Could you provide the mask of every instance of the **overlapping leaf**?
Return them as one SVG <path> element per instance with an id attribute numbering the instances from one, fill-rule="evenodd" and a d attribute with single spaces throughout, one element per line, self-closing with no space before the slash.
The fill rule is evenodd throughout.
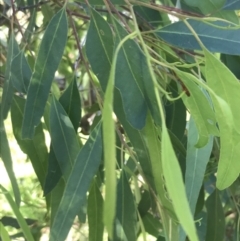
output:
<path id="1" fill-rule="evenodd" d="M 88 215 L 89 233 L 89 241 L 102 241 L 103 239 L 104 226 L 103 223 L 103 200 L 102 196 L 95 179 L 94 179 L 89 193 L 88 200 L 88 206 L 87 211 Z"/>
<path id="2" fill-rule="evenodd" d="M 124 171 L 122 171 L 117 187 L 117 203 L 116 207 L 117 209 L 116 214 L 114 236 L 113 240 L 115 241 L 136 240 L 136 232 L 137 212 L 133 195 L 131 189 L 129 185 L 128 180 Z"/>
<path id="3" fill-rule="evenodd" d="M 78 129 L 81 116 L 81 102 L 77 85 L 75 76 L 74 78 L 68 87 L 64 92 L 60 98 L 59 101 L 63 107 L 70 119 L 74 127 L 75 131 Z"/>
<path id="4" fill-rule="evenodd" d="M 205 49 L 206 63 L 205 71 L 206 75 L 207 83 L 211 88 L 217 96 L 227 103 L 227 108 L 231 108 L 229 115 L 225 114 L 230 111 L 229 110 L 225 108 L 217 102 L 216 98 L 212 98 L 216 112 L 216 116 L 220 131 L 221 144 L 219 166 L 218 164 L 217 187 L 222 190 L 232 184 L 234 180 L 238 177 L 240 171 L 240 167 L 238 162 L 238 158 L 240 155 L 240 114 L 239 110 L 240 96 L 240 83 L 228 68 L 217 59 L 210 53 Z"/>
<path id="5" fill-rule="evenodd" d="M 198 239 L 194 222 L 188 203 L 182 176 L 180 168 L 177 159 L 173 150 L 171 142 L 167 131 L 166 126 L 163 125 L 162 132 L 161 154 L 163 174 L 165 179 L 166 187 L 170 198 L 171 198 L 174 209 L 180 223 L 190 240 L 197 241 Z"/>
<path id="6" fill-rule="evenodd" d="M 85 202 L 85 196 L 87 192 L 92 179 L 97 170 L 102 158 L 102 137 L 101 124 L 98 124 L 94 130 L 86 143 L 81 150 L 77 157 L 67 182 L 66 187 L 64 191 L 63 196 L 56 214 L 52 227 L 50 235 L 50 241 L 64 241 L 71 227 L 73 221 L 75 217 L 78 213 L 80 208 Z"/>
<path id="7" fill-rule="evenodd" d="M 35 172 L 37 176 L 42 187 L 44 187 L 46 173 L 47 157 L 47 148 L 45 142 L 45 136 L 44 136 L 42 124 L 39 125 L 36 129 L 34 136 L 32 140 L 22 140 L 21 137 L 21 133 L 23 117 L 24 107 L 25 103 L 25 99 L 22 98 L 17 96 L 14 96 L 11 108 L 11 117 L 13 128 L 13 132 L 18 144 L 23 152 L 28 155 L 29 158 L 33 166 Z"/>
<path id="8" fill-rule="evenodd" d="M 14 34 L 12 33 L 10 37 L 10 39 L 8 45 L 7 60 L 5 74 L 5 78 L 2 96 L 1 109 L 1 118 L 6 120 L 8 112 L 10 108 L 13 95 L 14 92 L 12 82 L 12 78 L 11 70 L 12 62 L 14 58 L 19 52 L 19 50 L 18 43 L 16 42 Z"/>
<path id="9" fill-rule="evenodd" d="M 240 41 L 239 37 L 240 33 L 240 29 L 232 29 L 224 22 L 219 21 L 208 24 L 201 21 L 193 20 L 188 20 L 189 23 L 195 31 L 204 45 L 209 51 L 213 52 L 217 52 L 235 55 L 240 55 Z M 174 23 L 163 28 L 158 31 L 157 35 L 165 41 L 171 44 L 181 48 L 192 50 L 202 50 L 198 42 L 184 22 L 180 21 L 175 23 Z M 215 23 L 216 27 L 211 25 Z"/>
<path id="10" fill-rule="evenodd" d="M 65 45 L 66 44 L 68 28 L 67 23 L 67 18 L 65 8 L 63 8 L 53 17 L 48 26 L 41 42 L 34 68 L 34 72 L 33 72 L 28 90 L 27 99 L 24 114 L 23 124 L 22 131 L 22 137 L 25 139 L 29 139 L 33 138 L 34 134 L 34 129 L 39 123 L 44 111 L 50 89 L 54 76 L 55 72 L 57 69 L 62 56 Z"/>
<path id="11" fill-rule="evenodd" d="M 216 125 L 216 121 L 215 114 L 211 106 L 209 101 L 203 92 L 200 88 L 195 82 L 199 81 L 192 75 L 188 73 L 180 71 L 175 72 L 188 89 L 190 93 L 190 96 L 184 95 L 183 98 L 182 98 L 187 108 L 189 109 L 198 129 L 199 138 L 196 144 L 197 147 L 202 147 L 208 143 L 209 136 L 210 134 L 215 135 L 219 135 L 219 133 Z"/>
<path id="12" fill-rule="evenodd" d="M 26 94 L 29 84 L 32 73 L 32 72 L 24 55 L 24 51 L 20 51 L 16 57 L 12 60 L 11 71 L 12 77 L 13 75 L 12 83 L 15 89 L 19 92 Z"/>
<path id="13" fill-rule="evenodd" d="M 53 96 L 50 112 L 50 126 L 51 144 L 53 147 L 54 152 L 59 163 L 59 165 L 64 176 L 67 180 L 69 173 L 72 169 L 76 157 L 80 149 L 75 130 L 68 116 L 63 108 L 59 102 Z"/>

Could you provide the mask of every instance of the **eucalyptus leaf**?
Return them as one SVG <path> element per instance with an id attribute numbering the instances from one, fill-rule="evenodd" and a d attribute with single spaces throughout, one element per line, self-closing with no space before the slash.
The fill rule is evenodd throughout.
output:
<path id="1" fill-rule="evenodd" d="M 51 85 L 52 82 L 60 61 L 66 44 L 68 28 L 67 23 L 67 18 L 65 8 L 63 8 L 53 17 L 48 26 L 46 30 L 40 45 L 32 76 L 30 82 L 27 95 L 27 99 L 24 114 L 23 124 L 22 131 L 22 135 L 23 139 L 32 139 L 34 135 L 34 130 L 36 126 L 40 123 L 40 120 L 44 112 L 44 108 L 46 104 Z"/>
<path id="2" fill-rule="evenodd" d="M 66 238 L 75 217 L 78 213 L 81 206 L 84 204 L 85 198 L 84 198 L 87 192 L 92 179 L 96 172 L 101 161 L 102 157 L 102 137 L 101 124 L 98 124 L 92 133 L 88 140 L 79 153 L 77 157 L 69 177 L 67 181 L 65 189 L 54 219 L 50 234 L 50 240 L 53 241 L 57 240 L 60 241 L 64 241 Z"/>
<path id="3" fill-rule="evenodd" d="M 202 21 L 194 20 L 190 19 L 188 22 L 197 34 L 200 39 L 204 45 L 209 51 L 214 52 L 218 52 L 227 54 L 238 55 L 240 54 L 240 38 L 239 40 L 240 28 L 231 28 L 228 23 L 221 21 L 211 22 L 211 24 L 206 23 Z M 202 49 L 196 39 L 183 21 L 180 21 L 169 25 L 159 30 L 157 33 L 158 36 L 165 41 L 173 45 L 184 49 L 195 50 L 200 50 Z"/>

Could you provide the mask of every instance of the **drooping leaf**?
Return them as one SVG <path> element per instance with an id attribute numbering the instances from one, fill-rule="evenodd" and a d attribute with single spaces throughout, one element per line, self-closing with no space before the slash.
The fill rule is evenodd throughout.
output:
<path id="1" fill-rule="evenodd" d="M 74 77 L 74 78 L 68 87 L 64 92 L 60 98 L 59 101 L 63 107 L 70 119 L 74 127 L 75 131 L 78 129 L 81 116 L 81 101 L 76 81 L 76 77 Z"/>
<path id="2" fill-rule="evenodd" d="M 32 73 L 31 69 L 30 68 L 24 55 L 23 51 L 20 51 L 15 57 L 12 61 L 11 69 L 11 73 L 13 77 L 12 80 L 12 84 L 14 87 L 18 92 L 26 94 L 27 93 L 27 89 L 29 84 Z"/>
<path id="3" fill-rule="evenodd" d="M 102 241 L 103 239 L 103 233 L 104 229 L 103 220 L 103 199 L 100 191 L 97 184 L 96 179 L 94 179 L 89 193 L 88 200 L 88 206 L 87 211 L 88 215 L 89 233 L 89 241 Z"/>
<path id="4" fill-rule="evenodd" d="M 212 149 L 213 141 L 213 137 L 210 137 L 209 141 L 208 141 L 207 145 L 201 148 L 195 148 L 195 144 L 198 138 L 198 132 L 195 123 L 192 117 L 189 122 L 188 131 L 187 153 L 186 160 L 185 184 L 186 192 L 191 212 L 194 215 L 200 191 L 202 185 L 207 164 L 209 160 Z M 180 234 L 181 240 L 185 240 L 187 235 L 181 230 Z"/>
<path id="5" fill-rule="evenodd" d="M 220 153 L 220 158 L 218 167 L 217 178 L 217 186 L 219 189 L 223 189 L 227 187 L 233 183 L 238 176 L 240 172 L 240 168 L 238 164 L 238 157 L 240 154 L 240 112 L 238 111 L 240 98 L 240 83 L 230 70 L 222 63 L 210 53 L 206 50 L 204 50 L 205 55 L 206 59 L 206 64 L 205 71 L 206 75 L 207 83 L 217 96 L 218 96 L 227 103 L 229 109 L 230 108 L 231 113 L 227 115 L 225 114 L 228 110 L 226 108 L 222 110 L 218 108 L 224 108 L 217 101 L 213 96 L 214 107 L 216 111 L 216 116 L 220 131 L 221 146 Z"/>
<path id="6" fill-rule="evenodd" d="M 196 142 L 198 137 L 198 132 L 195 124 L 193 118 L 191 118 L 189 122 L 188 133 L 187 154 L 185 182 L 187 196 L 192 214 L 194 214 L 200 190 L 202 185 L 207 164 L 209 160 L 212 149 L 213 142 L 213 138 L 211 137 L 208 142 L 207 145 L 202 148 L 196 148 L 195 145 Z"/>
<path id="7" fill-rule="evenodd" d="M 10 149 L 7 137 L 4 123 L 2 118 L 1 112 L 0 114 L 0 130 L 1 128 L 0 135 L 0 142 L 1 140 L 0 147 L 0 156 L 3 162 L 9 178 L 10 180 L 14 195 L 16 205 L 19 206 L 21 201 L 21 198 L 19 189 L 17 181 L 13 168 L 13 163 Z"/>
<path id="8" fill-rule="evenodd" d="M 146 231 L 147 232 L 153 236 L 158 237 L 160 235 L 160 231 L 162 228 L 162 227 L 161 223 L 160 223 L 158 218 L 153 216 L 151 213 L 147 213 L 147 214 L 143 216 L 142 221 L 144 225 L 144 227 Z"/>
<path id="9" fill-rule="evenodd" d="M 215 241 L 224 240 L 225 228 L 225 218 L 221 200 L 219 196 L 219 193 L 216 189 L 208 198 L 206 202 L 207 212 L 207 229 L 205 241 Z"/>
<path id="10" fill-rule="evenodd" d="M 198 241 L 196 230 L 190 208 L 188 204 L 187 198 L 179 164 L 178 163 L 177 159 L 173 150 L 171 142 L 165 125 L 164 124 L 162 130 L 161 149 L 162 167 L 166 185 L 167 190 L 170 198 L 171 198 L 175 213 L 178 218 L 179 222 L 183 228 L 186 233 L 192 241 Z"/>
<path id="11" fill-rule="evenodd" d="M 13 129 L 13 133 L 16 139 L 18 144 L 23 152 L 28 155 L 29 158 L 31 162 L 35 172 L 42 187 L 44 187 L 46 173 L 47 159 L 48 152 L 47 149 L 45 142 L 45 136 L 44 136 L 42 124 L 39 125 L 36 129 L 34 136 L 32 140 L 22 140 L 21 137 L 22 124 L 23 120 L 24 107 L 26 100 L 18 96 L 14 96 L 12 103 L 11 110 L 11 117 Z"/>
<path id="12" fill-rule="evenodd" d="M 44 196 L 51 192 L 58 183 L 62 176 L 63 175 L 58 161 L 54 152 L 52 145 L 50 145 L 50 151 L 48 157 L 48 167 L 43 190 L 44 192 Z"/>
<path id="13" fill-rule="evenodd" d="M 7 54 L 7 60 L 5 74 L 5 78 L 2 96 L 1 105 L 1 118 L 6 120 L 8 112 L 10 108 L 13 95 L 14 92 L 12 83 L 12 79 L 13 77 L 11 71 L 12 62 L 14 58 L 19 52 L 19 50 L 18 43 L 16 42 L 14 34 L 12 33 L 9 40 Z"/>
<path id="14" fill-rule="evenodd" d="M 31 78 L 30 83 L 28 90 L 27 99 L 24 114 L 23 124 L 22 131 L 22 135 L 23 139 L 29 139 L 33 138 L 34 134 L 34 129 L 39 123 L 44 111 L 50 89 L 54 76 L 55 72 L 57 69 L 62 56 L 65 45 L 66 44 L 68 27 L 67 24 L 67 18 L 65 8 L 63 8 L 53 17 L 48 26 L 46 30 L 40 45 L 37 58 L 35 64 L 33 73 Z"/>
<path id="15" fill-rule="evenodd" d="M 89 61 L 91 65 L 93 71 L 98 78 L 102 87 L 103 91 L 106 91 L 111 65 L 113 53 L 113 48 L 114 44 L 113 39 L 113 35 L 109 25 L 107 23 L 96 11 L 92 9 L 91 12 L 91 20 L 89 28 L 87 33 L 86 46 L 86 53 Z"/>
<path id="16" fill-rule="evenodd" d="M 72 124 L 68 116 L 63 108 L 59 102 L 53 96 L 50 112 L 50 128 L 51 144 L 52 146 L 62 172 L 67 181 L 69 173 L 72 169 L 76 157 L 80 149 L 79 143 L 78 142 L 76 133 Z"/>
<path id="17" fill-rule="evenodd" d="M 1 221 L 0 224 L 0 236 L 2 239 L 2 241 L 11 241 L 11 240 L 3 224 L 2 223 Z"/>
<path id="18" fill-rule="evenodd" d="M 26 239 L 30 241 L 34 241 L 34 239 L 30 230 L 30 228 L 29 228 L 18 207 L 12 198 L 9 192 L 0 184 L 0 188 L 2 192 L 7 200 L 13 211 L 18 221 L 19 225 L 20 226 L 23 233 Z"/>
<path id="19" fill-rule="evenodd" d="M 171 215 L 175 221 L 177 220 L 171 201 L 168 197 L 167 199 L 167 194 L 165 188 L 165 181 L 164 181 L 162 165 L 161 153 L 160 148 L 161 150 L 161 143 L 158 136 L 158 131 L 154 125 L 152 118 L 148 115 L 146 125 L 144 129 L 144 138 L 149 151 L 150 158 L 152 169 L 154 180 L 155 185 L 158 196 L 160 200 L 161 205 L 166 214 L 164 215 Z M 164 217 L 162 217 L 163 221 L 163 226 L 164 224 Z"/>
<path id="20" fill-rule="evenodd" d="M 60 204 L 56 213 L 55 217 L 50 234 L 50 240 L 53 241 L 57 240 L 60 241 L 64 241 L 71 227 L 73 221 L 85 199 L 86 192 L 87 192 L 91 181 L 98 168 L 99 165 L 102 158 L 102 143 L 101 124 L 99 124 L 94 130 L 86 143 L 81 150 L 77 157 L 66 185 Z"/>
<path id="21" fill-rule="evenodd" d="M 137 216 L 136 207 L 133 195 L 131 189 L 129 185 L 128 180 L 124 171 L 122 171 L 117 187 L 117 203 L 116 207 L 117 211 L 116 210 L 115 230 L 113 240 L 115 241 L 136 240 L 136 228 Z"/>
<path id="22" fill-rule="evenodd" d="M 227 23 L 219 21 L 211 22 L 211 25 L 203 22 L 195 20 L 188 20 L 188 22 L 192 27 L 195 31 L 204 45 L 209 51 L 214 52 L 218 52 L 227 54 L 238 55 L 240 54 L 240 38 L 239 40 L 240 29 L 231 29 Z M 157 34 L 160 38 L 169 43 L 175 46 L 186 49 L 193 50 L 201 50 L 201 48 L 195 37 L 192 34 L 192 33 L 185 24 L 184 22 L 180 21 L 175 23 L 174 23 L 163 28 L 158 31 Z M 212 25 L 213 23 L 216 27 Z"/>
<path id="23" fill-rule="evenodd" d="M 199 81 L 192 75 L 188 73 L 178 71 L 176 72 L 178 76 L 183 82 L 188 89 L 190 93 L 190 96 L 184 95 L 182 98 L 187 108 L 189 109 L 198 129 L 198 133 L 199 137 L 197 142 L 196 145 L 198 147 L 202 147 L 208 143 L 209 136 L 210 134 L 215 135 L 219 135 L 219 133 L 216 124 L 216 119 L 215 114 L 211 106 L 209 101 L 204 93 L 201 89 L 195 82 Z"/>

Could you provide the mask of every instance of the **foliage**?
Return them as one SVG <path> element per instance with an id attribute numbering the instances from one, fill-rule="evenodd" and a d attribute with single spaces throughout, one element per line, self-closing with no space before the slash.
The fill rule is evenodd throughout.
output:
<path id="1" fill-rule="evenodd" d="M 0 154 L 11 183 L 11 188 L 0 185 L 1 195 L 5 197 L 13 212 L 12 217 L 2 216 L 0 222 L 0 236 L 3 241 L 13 239 L 15 235 L 7 232 L 6 225 L 21 229 L 20 235 L 29 241 L 40 240 L 39 232 L 49 226 L 49 241 L 65 241 L 74 222 L 78 224 L 77 232 L 81 231 L 81 224 L 86 223 L 89 229 L 89 241 L 105 240 L 106 233 L 109 240 L 120 241 L 149 240 L 150 234 L 155 240 L 182 241 L 239 240 L 239 199 L 240 113 L 238 109 L 240 101 L 239 66 L 240 56 L 239 0 L 203 1 L 174 0 L 150 1 L 125 0 L 53 1 L 14 1 L 4 0 L 0 5 L 2 12 L 0 20 L 1 46 L 1 92 L 2 98 L 0 112 L 1 137 Z M 23 216 L 21 208 L 24 191 L 19 187 L 20 183 L 14 172 L 14 160 L 5 126 L 7 116 L 11 117 L 12 131 L 19 146 L 32 165 L 45 200 L 47 210 L 44 221 L 38 225 L 38 235 L 34 235 L 34 216 Z"/>

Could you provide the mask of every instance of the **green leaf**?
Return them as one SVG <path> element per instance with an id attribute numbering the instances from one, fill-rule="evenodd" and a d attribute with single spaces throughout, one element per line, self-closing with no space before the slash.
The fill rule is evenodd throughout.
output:
<path id="1" fill-rule="evenodd" d="M 188 134 L 187 153 L 186 169 L 185 180 L 186 191 L 189 203 L 190 208 L 193 215 L 195 213 L 195 209 L 197 202 L 199 194 L 203 181 L 207 164 L 209 160 L 212 149 L 213 143 L 213 137 L 210 137 L 209 141 L 205 147 L 201 148 L 196 148 L 195 145 L 196 141 L 198 137 L 198 132 L 195 125 L 193 118 L 191 118 L 189 122 Z"/>
<path id="2" fill-rule="evenodd" d="M 215 189 L 215 190 L 208 198 L 206 202 L 207 212 L 207 229 L 205 241 L 217 241 L 224 240 L 225 234 L 225 217 L 223 209 L 221 200 L 219 196 L 219 192 Z"/>
<path id="3" fill-rule="evenodd" d="M 149 213 L 148 213 L 142 217 L 142 221 L 144 225 L 144 227 L 146 231 L 147 232 L 153 236 L 158 237 L 160 234 L 160 230 L 163 228 L 159 219 L 158 218 L 153 216 L 153 214 Z"/>
<path id="4" fill-rule="evenodd" d="M 176 137 L 180 140 L 183 138 L 186 127 L 186 108 L 184 105 L 182 100 L 180 99 L 172 102 L 168 101 L 165 103 L 166 121 L 167 128 L 173 132 Z M 172 81 L 171 85 L 170 86 L 171 89 L 170 90 L 173 96 L 173 97 L 177 97 L 178 95 L 176 83 Z"/>
<path id="5" fill-rule="evenodd" d="M 67 38 L 68 27 L 67 26 L 67 18 L 65 8 L 63 8 L 53 17 L 48 26 L 41 42 L 30 83 L 28 90 L 27 99 L 24 114 L 23 124 L 22 131 L 22 135 L 23 139 L 32 139 L 34 135 L 34 129 L 39 123 L 44 111 L 44 108 L 46 104 L 52 81 L 53 81 L 55 72 L 57 69 L 63 53 Z"/>
<path id="6" fill-rule="evenodd" d="M 3 224 L 0 222 L 0 237 L 2 240 L 3 241 L 11 241 L 11 240 Z"/>
<path id="7" fill-rule="evenodd" d="M 86 53 L 89 61 L 91 65 L 93 71 L 98 78 L 102 87 L 103 91 L 106 91 L 108 78 L 109 78 L 113 53 L 113 47 L 114 45 L 112 32 L 107 22 L 102 18 L 100 14 L 95 11 L 96 10 L 91 9 L 91 20 L 89 28 L 87 33 L 86 46 Z"/>
<path id="8" fill-rule="evenodd" d="M 24 55 L 23 51 L 20 51 L 15 57 L 12 61 L 11 69 L 11 73 L 13 77 L 12 80 L 12 84 L 14 87 L 18 92 L 26 94 L 29 83 L 32 73 L 31 69 L 30 68 Z"/>
<path id="9" fill-rule="evenodd" d="M 135 203 L 134 199 L 128 180 L 124 171 L 122 171 L 117 187 L 117 197 L 116 214 L 114 236 L 113 240 L 115 241 L 136 240 L 136 232 L 137 212 Z"/>
<path id="10" fill-rule="evenodd" d="M 53 149 L 52 145 L 50 145 L 50 151 L 48 157 L 48 167 L 43 190 L 44 192 L 44 196 L 45 196 L 53 190 L 58 183 L 62 176 L 62 172 L 60 166 Z"/>
<path id="11" fill-rule="evenodd" d="M 226 0 L 225 4 L 223 8 L 223 9 L 230 10 L 236 10 L 240 9 L 240 1 L 238 0 Z"/>
<path id="12" fill-rule="evenodd" d="M 240 54 L 240 41 L 239 37 L 240 33 L 240 29 L 228 29 L 229 24 L 225 22 L 221 21 L 211 22 L 211 25 L 200 21 L 194 20 L 188 20 L 188 22 L 192 27 L 195 31 L 204 45 L 209 51 L 214 52 L 218 52 L 227 54 L 238 55 Z M 202 50 L 202 49 L 196 39 L 192 33 L 183 21 L 178 22 L 174 23 L 163 28 L 157 32 L 158 36 L 165 41 L 175 46 L 186 49 L 195 50 Z M 212 25 L 213 23 L 216 27 Z"/>
<path id="13" fill-rule="evenodd" d="M 55 217 L 50 234 L 50 241 L 64 241 L 70 229 L 72 224 L 75 217 L 78 213 L 80 208 L 84 203 L 86 194 L 92 179 L 98 168 L 102 158 L 102 141 L 101 124 L 99 124 L 94 130 L 86 143 L 81 150 L 77 157 L 71 173 L 66 184 L 66 187 L 64 191 L 63 196 L 56 214 Z"/>
<path id="14" fill-rule="evenodd" d="M 177 159 L 173 150 L 171 142 L 165 125 L 163 125 L 162 132 L 162 140 L 161 151 L 162 167 L 166 185 L 169 195 L 172 201 L 173 206 L 176 214 L 181 225 L 191 241 L 198 241 L 196 230 L 190 208 L 188 204 L 187 198 L 179 164 L 178 163 Z"/>
<path id="15" fill-rule="evenodd" d="M 186 192 L 190 208 L 194 216 L 196 207 L 203 181 L 207 165 L 211 154 L 213 143 L 213 137 L 210 137 L 209 141 L 208 141 L 207 145 L 202 148 L 196 148 L 195 146 L 198 136 L 198 132 L 195 123 L 192 117 L 189 122 L 188 133 L 187 152 L 186 161 L 185 184 Z M 184 232 L 180 231 L 181 240 L 185 240 L 186 236 Z"/>
<path id="16" fill-rule="evenodd" d="M 240 94 L 240 87 L 238 79 L 236 78 L 228 68 L 210 53 L 206 50 L 204 50 L 206 61 L 205 73 L 206 75 L 207 83 L 217 96 L 227 103 L 228 107 L 224 108 L 222 104 L 218 103 L 216 98 L 212 97 L 213 101 L 214 107 L 216 111 L 216 116 L 220 131 L 220 138 L 221 142 L 220 157 L 218 168 L 217 177 L 217 187 L 220 189 L 224 189 L 231 185 L 236 179 L 239 175 L 240 169 L 238 162 L 238 158 L 240 155 L 240 114 L 239 110 Z M 231 113 L 227 114 L 228 109 L 229 107 Z"/>
<path id="17" fill-rule="evenodd" d="M 79 126 L 79 124 L 81 117 L 81 101 L 77 85 L 76 81 L 76 77 L 74 77 L 74 78 L 68 87 L 64 92 L 60 98 L 59 101 L 63 107 L 70 119 L 73 125 L 76 132 Z"/>
<path id="18" fill-rule="evenodd" d="M 94 179 L 89 193 L 88 200 L 88 205 L 87 212 L 88 216 L 89 234 L 89 241 L 102 241 L 103 239 L 103 233 L 104 229 L 103 220 L 103 199 L 100 191 L 97 185 L 96 179 Z"/>
<path id="19" fill-rule="evenodd" d="M 149 151 L 150 159 L 154 181 L 157 193 L 160 200 L 161 206 L 162 206 L 165 213 L 165 215 L 171 215 L 175 221 L 177 220 L 171 201 L 167 196 L 168 196 L 165 189 L 165 180 L 164 182 L 162 163 L 161 153 L 160 148 L 161 150 L 161 143 L 158 136 L 158 132 L 159 132 L 155 126 L 154 125 L 152 118 L 148 114 L 146 125 L 144 129 L 144 138 Z M 164 217 L 162 217 L 163 221 L 163 226 L 164 224 Z"/>
<path id="20" fill-rule="evenodd" d="M 26 240 L 30 241 L 34 241 L 34 239 L 31 233 L 30 229 L 27 224 L 20 211 L 16 204 L 7 190 L 0 184 L 0 188 L 2 192 L 2 194 L 4 194 L 8 202 L 11 207 L 12 210 L 16 216 L 17 219 L 23 233 L 26 239 Z"/>
<path id="21" fill-rule="evenodd" d="M 15 176 L 13 168 L 13 164 L 12 160 L 11 153 L 7 137 L 3 120 L 0 112 L 0 142 L 1 140 L 0 147 L 0 156 L 3 162 L 9 178 L 12 186 L 13 191 L 16 204 L 18 206 L 20 205 L 21 199 L 20 193 L 16 177 Z M 1 112 L 1 108 L 0 110 Z"/>
<path id="22" fill-rule="evenodd" d="M 181 80 L 190 92 L 190 96 L 184 95 L 182 98 L 187 108 L 189 109 L 192 116 L 196 124 L 198 131 L 199 136 L 198 140 L 196 144 L 196 147 L 202 147 L 208 143 L 209 135 L 219 135 L 219 132 L 216 125 L 216 119 L 215 114 L 212 107 L 211 108 L 210 102 L 206 95 L 205 95 L 203 91 L 195 82 L 199 81 L 192 75 L 188 73 L 180 71 L 176 71 L 176 73 Z"/>
<path id="23" fill-rule="evenodd" d="M 42 124 L 40 123 L 36 129 L 34 136 L 32 140 L 22 140 L 21 137 L 22 124 L 23 120 L 23 113 L 26 100 L 18 96 L 14 96 L 12 103 L 11 110 L 11 117 L 13 129 L 13 132 L 19 146 L 24 153 L 27 154 L 31 162 L 35 172 L 41 185 L 41 187 L 44 187 L 46 173 L 47 167 L 47 157 L 48 153 L 47 148 L 45 142 L 45 136 L 44 136 Z"/>
<path id="24" fill-rule="evenodd" d="M 59 165 L 64 176 L 67 180 L 69 173 L 72 169 L 75 160 L 80 148 L 77 138 L 77 135 L 71 122 L 68 116 L 63 108 L 60 103 L 56 100 L 53 95 L 52 102 L 50 112 L 50 128 L 51 144 L 53 147 L 54 152 L 59 163 Z"/>
<path id="25" fill-rule="evenodd" d="M 2 96 L 1 105 L 1 113 L 2 119 L 6 119 L 7 117 L 8 112 L 10 108 L 13 95 L 14 92 L 12 84 L 12 75 L 11 70 L 12 62 L 15 56 L 19 53 L 19 49 L 18 44 L 15 39 L 15 37 L 13 33 L 11 33 L 8 45 L 7 56 L 7 60 L 5 74 L 5 78 Z"/>

